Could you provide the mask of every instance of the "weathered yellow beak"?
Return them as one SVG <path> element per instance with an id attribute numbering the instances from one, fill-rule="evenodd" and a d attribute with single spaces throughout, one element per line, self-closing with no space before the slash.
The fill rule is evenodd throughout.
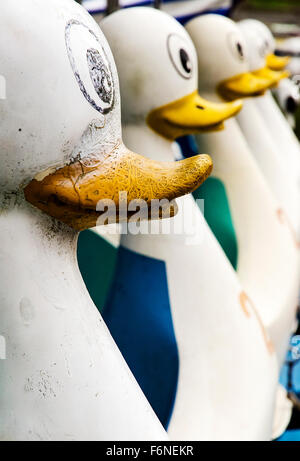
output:
<path id="1" fill-rule="evenodd" d="M 235 76 L 220 83 L 217 89 L 218 92 L 225 100 L 232 101 L 238 98 L 245 97 L 250 97 L 263 95 L 265 91 L 271 87 L 273 83 L 271 83 L 269 79 L 256 73 L 252 73 L 248 72 Z"/>
<path id="2" fill-rule="evenodd" d="M 267 67 L 265 67 L 253 72 L 254 75 L 259 78 L 268 80 L 270 83 L 270 87 L 273 87 L 277 85 L 280 81 L 281 80 L 289 77 L 290 73 L 287 71 L 274 71 Z"/>
<path id="3" fill-rule="evenodd" d="M 237 114 L 242 109 L 242 102 L 238 101 L 227 103 L 216 103 L 210 102 L 204 99 L 196 91 L 180 99 L 158 108 L 150 112 L 147 118 L 148 125 L 156 132 L 162 136 L 170 140 L 174 140 L 182 136 L 207 131 L 215 131 L 223 129 L 223 121 Z"/>
<path id="4" fill-rule="evenodd" d="M 82 230 L 96 226 L 104 210 L 99 211 L 99 201 L 107 205 L 114 205 L 110 210 L 114 215 L 109 222 L 124 222 L 134 213 L 128 213 L 125 219 L 120 214 L 120 194 L 126 193 L 126 207 L 133 201 L 142 207 L 141 201 L 147 205 L 146 211 L 152 211 L 150 206 L 153 199 L 159 200 L 164 199 L 172 200 L 195 190 L 209 175 L 212 170 L 212 159 L 207 155 L 200 155 L 177 162 L 159 162 L 151 160 L 129 151 L 121 141 L 116 145 L 106 149 L 106 153 L 101 152 L 82 158 L 77 158 L 69 164 L 50 172 L 48 171 L 40 174 L 25 187 L 24 192 L 26 200 L 36 207 L 73 228 L 77 230 Z M 174 202 L 170 207 L 169 212 L 171 216 L 175 214 L 176 206 L 173 211 Z"/>
<path id="5" fill-rule="evenodd" d="M 271 70 L 278 71 L 284 70 L 290 61 L 290 57 L 288 56 L 284 56 L 280 57 L 275 55 L 271 53 L 272 54 L 267 55 L 266 59 L 266 63 L 267 67 L 271 69 Z"/>

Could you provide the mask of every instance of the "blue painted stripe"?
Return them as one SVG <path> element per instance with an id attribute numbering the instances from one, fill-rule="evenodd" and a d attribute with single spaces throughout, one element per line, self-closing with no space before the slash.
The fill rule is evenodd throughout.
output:
<path id="1" fill-rule="evenodd" d="M 229 16 L 230 12 L 230 8 L 218 8 L 220 9 L 202 11 L 200 12 L 196 12 L 188 15 L 177 17 L 175 18 L 183 25 L 194 18 L 201 15 L 206 14 L 217 14 L 225 16 Z"/>
<path id="2" fill-rule="evenodd" d="M 286 362 L 281 369 L 280 382 L 288 391 L 293 393 L 300 400 L 300 328 L 298 327 L 296 334 L 291 337 L 290 343 L 290 347 L 286 355 Z M 294 407 L 291 419 L 287 430 L 276 441 L 300 441 L 300 410 Z"/>
<path id="3" fill-rule="evenodd" d="M 199 15 L 204 14 L 211 14 L 209 13 L 219 14 L 227 16 L 230 14 L 230 6 L 225 8 L 210 9 L 202 10 L 198 10 L 186 15 L 178 16 L 174 15 L 177 20 L 184 25 L 188 21 Z M 129 8 L 139 6 L 154 6 L 154 0 L 140 0 L 127 5 L 122 6 L 122 8 Z M 87 4 L 83 3 L 84 5 L 91 15 L 102 14 L 106 13 L 106 7 L 101 7 L 92 9 L 88 7 L 88 2 Z M 174 0 L 166 0 L 162 3 L 174 3 Z M 177 0 L 180 1 L 182 0 Z"/>
<path id="4" fill-rule="evenodd" d="M 141 1 L 134 2 L 128 5 L 126 5 L 122 6 L 122 10 L 124 8 L 129 8 L 139 6 L 153 6 L 154 2 L 154 0 L 139 0 Z M 92 9 L 88 7 L 88 4 L 85 5 L 83 2 L 83 6 L 88 10 L 91 15 L 102 14 L 103 14 L 106 12 L 107 8 L 105 7 L 94 8 Z"/>
<path id="5" fill-rule="evenodd" d="M 300 430 L 287 430 L 279 439 L 278 437 L 277 441 L 281 442 L 294 441 L 300 441 Z"/>
<path id="6" fill-rule="evenodd" d="M 175 141 L 178 143 L 181 150 L 182 154 L 185 158 L 188 158 L 193 156 L 198 155 L 198 148 L 195 139 L 195 137 L 191 135 L 187 135 L 179 138 Z"/>
<path id="7" fill-rule="evenodd" d="M 165 262 L 144 256 L 124 248 L 120 246 L 118 254 L 116 270 L 112 288 L 103 312 L 103 317 L 114 339 L 141 388 L 164 427 L 167 428 L 172 412 L 176 395 L 179 366 L 179 359 L 177 345 L 173 325 L 168 290 Z"/>

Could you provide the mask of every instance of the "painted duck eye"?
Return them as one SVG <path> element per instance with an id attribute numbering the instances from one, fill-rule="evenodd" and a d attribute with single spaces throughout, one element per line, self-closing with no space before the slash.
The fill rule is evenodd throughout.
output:
<path id="1" fill-rule="evenodd" d="M 189 47 L 187 42 L 180 36 L 175 34 L 171 34 L 168 38 L 167 44 L 169 56 L 173 65 L 180 76 L 186 79 L 192 78 L 193 70 L 193 64 L 191 54 L 189 51 Z"/>
<path id="2" fill-rule="evenodd" d="M 187 73 L 191 73 L 192 69 L 191 62 L 189 57 L 186 51 L 182 48 L 180 50 L 180 58 L 182 66 Z"/>
<path id="3" fill-rule="evenodd" d="M 245 57 L 245 48 L 244 44 L 237 33 L 233 33 L 229 35 L 228 40 L 230 49 L 232 54 L 241 61 L 244 61 Z"/>
<path id="4" fill-rule="evenodd" d="M 109 104 L 112 97 L 113 87 L 112 77 L 100 54 L 98 50 L 94 49 L 87 49 L 87 61 L 89 69 L 91 79 L 94 87 L 99 97 L 105 104 Z"/>
<path id="5" fill-rule="evenodd" d="M 241 45 L 239 41 L 236 45 L 238 53 L 242 59 L 244 56 L 244 54 L 242 45 Z"/>
<path id="6" fill-rule="evenodd" d="M 67 50 L 73 72 L 79 87 L 84 96 L 94 109 L 103 114 L 107 113 L 113 108 L 114 102 L 114 83 L 109 61 L 103 48 L 96 34 L 85 25 L 75 20 L 70 20 L 66 26 L 65 35 Z"/>

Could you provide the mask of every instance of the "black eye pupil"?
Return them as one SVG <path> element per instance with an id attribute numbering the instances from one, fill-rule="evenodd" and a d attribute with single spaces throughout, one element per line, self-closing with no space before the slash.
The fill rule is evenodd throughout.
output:
<path id="1" fill-rule="evenodd" d="M 91 79 L 95 89 L 98 95 L 102 101 L 108 104 L 111 100 L 113 93 L 113 83 L 110 76 L 109 71 L 104 63 L 98 50 L 94 49 L 88 49 L 87 52 L 87 60 Z"/>
<path id="2" fill-rule="evenodd" d="M 243 49 L 241 44 L 239 43 L 237 43 L 236 47 L 237 45 L 237 47 L 238 52 L 242 58 L 243 56 Z"/>
<path id="3" fill-rule="evenodd" d="M 181 63 L 184 69 L 187 73 L 191 73 L 192 68 L 191 65 L 190 59 L 186 51 L 182 48 L 180 50 L 180 57 Z"/>

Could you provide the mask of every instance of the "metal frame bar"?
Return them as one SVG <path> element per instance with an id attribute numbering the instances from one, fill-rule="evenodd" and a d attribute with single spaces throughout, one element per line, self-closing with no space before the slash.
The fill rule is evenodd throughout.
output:
<path id="1" fill-rule="evenodd" d="M 116 11 L 121 8 L 120 7 L 119 0 L 108 0 L 107 2 L 107 6 L 106 15 L 108 15 Z"/>

